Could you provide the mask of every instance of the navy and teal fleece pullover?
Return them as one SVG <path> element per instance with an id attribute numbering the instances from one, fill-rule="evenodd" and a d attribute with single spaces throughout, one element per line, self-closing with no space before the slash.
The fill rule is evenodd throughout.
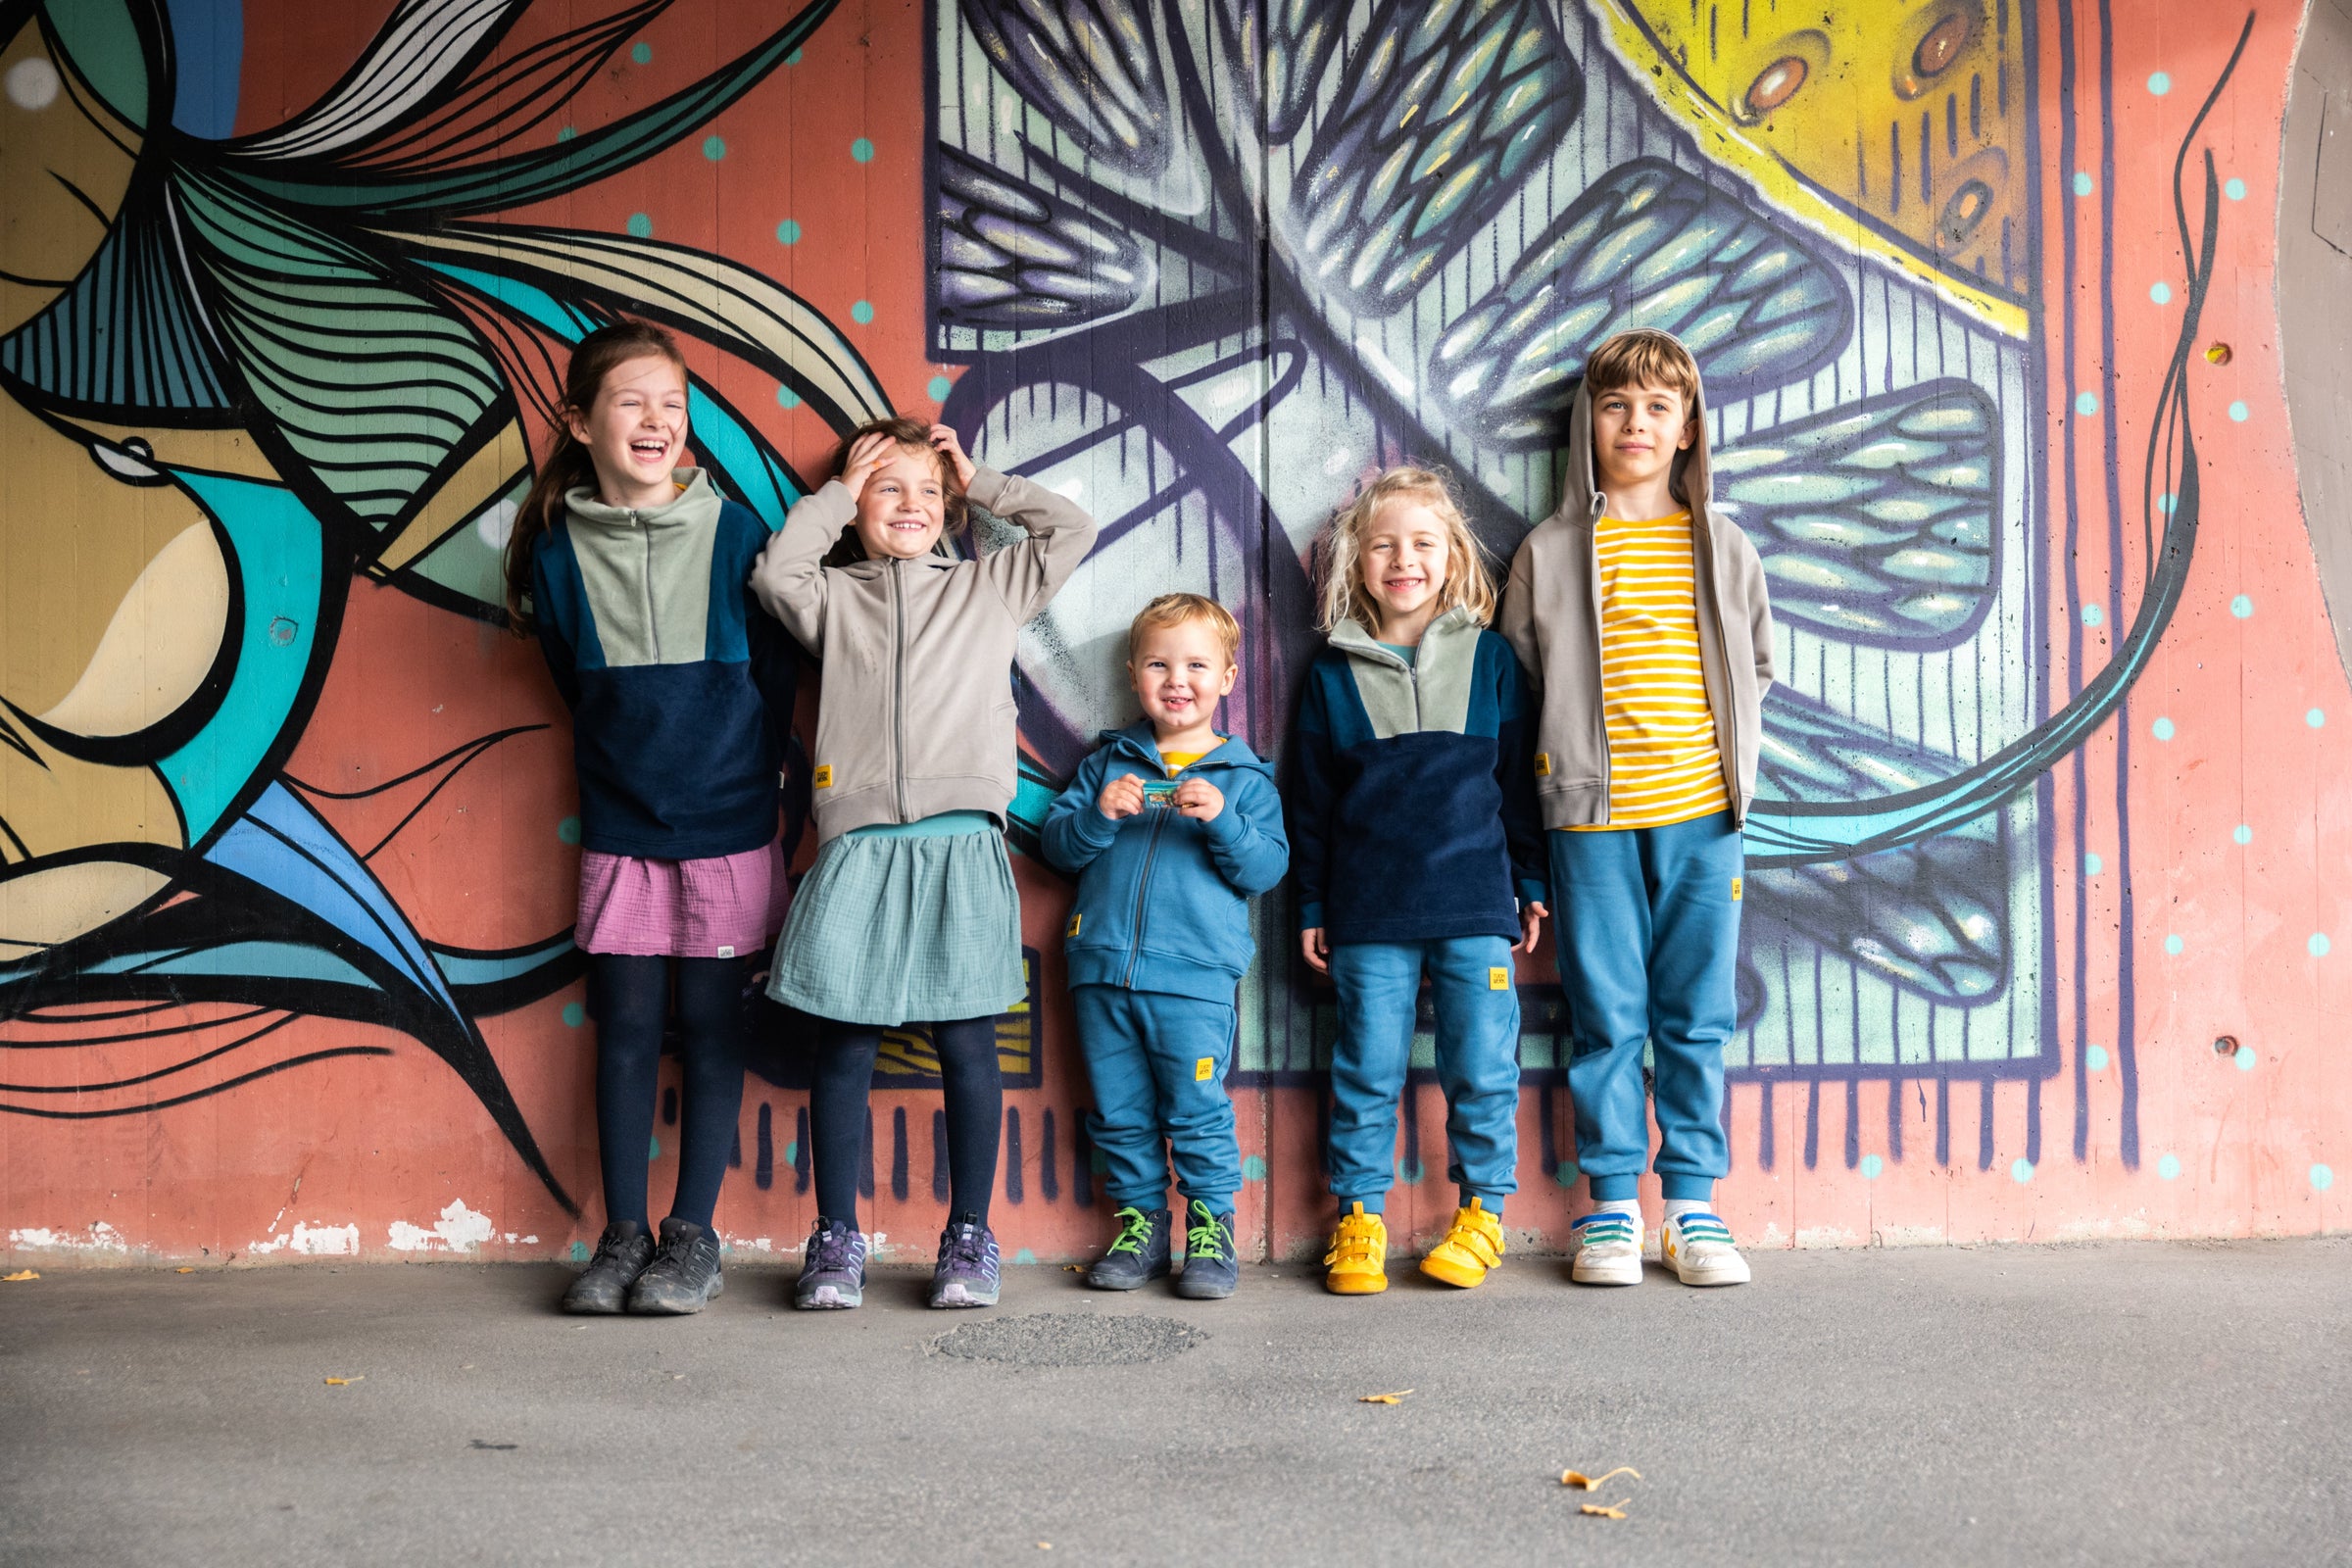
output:
<path id="1" fill-rule="evenodd" d="M 1230 1004 L 1253 954 L 1247 900 L 1279 884 L 1289 859 L 1280 800 L 1270 767 L 1242 741 L 1229 738 L 1186 768 L 1182 777 L 1202 777 L 1224 795 L 1225 807 L 1205 823 L 1167 808 L 1152 808 L 1113 822 L 1102 815 L 1096 803 L 1107 782 L 1132 773 L 1152 781 L 1168 777 L 1148 721 L 1121 730 L 1107 732 L 1050 808 L 1041 837 L 1047 860 L 1081 877 L 1065 939 L 1068 984 L 1115 986 Z"/>
<path id="2" fill-rule="evenodd" d="M 1311 665 L 1296 724 L 1288 799 L 1300 929 L 1323 928 L 1330 943 L 1390 943 L 1520 934 L 1519 906 L 1545 899 L 1545 865 L 1521 672 L 1509 644 L 1456 609 L 1429 626 L 1411 662 L 1383 647 L 1353 621 L 1342 622 Z"/>
<path id="3" fill-rule="evenodd" d="M 537 633 L 558 688 L 572 710 L 583 847 L 602 853 L 673 860 L 723 857 L 760 848 L 777 835 L 782 740 L 792 723 L 798 655 L 788 632 L 760 607 L 746 584 L 770 530 L 748 507 L 719 498 L 701 469 L 679 469 L 682 491 L 673 502 L 644 512 L 609 507 L 583 487 L 567 494 L 565 513 L 533 547 L 533 609 Z"/>

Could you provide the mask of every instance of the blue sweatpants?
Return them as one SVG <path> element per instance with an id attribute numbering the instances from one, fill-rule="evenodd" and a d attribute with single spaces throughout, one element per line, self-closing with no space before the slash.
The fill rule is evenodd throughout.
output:
<path id="1" fill-rule="evenodd" d="M 1642 1061 L 1644 1040 L 1651 1046 L 1660 1146 L 1655 1164 L 1667 1199 L 1707 1200 L 1730 1165 L 1721 1123 L 1724 1047 L 1737 1026 L 1736 974 L 1743 858 L 1741 836 L 1728 811 L 1658 828 L 1546 833 L 1562 981 L 1571 1011 L 1572 1047 L 1568 1077 L 1574 1107 L 1577 1157 L 1596 1201 L 1635 1198 L 1648 1144 Z"/>
<path id="2" fill-rule="evenodd" d="M 1220 1214 L 1231 1212 L 1242 1178 L 1233 1107 L 1224 1087 L 1235 1042 L 1236 1010 L 1233 1004 L 1092 983 L 1071 988 L 1080 1041 L 1097 1105 L 1088 1117 L 1090 1137 L 1106 1161 L 1105 1189 L 1113 1203 L 1152 1210 L 1165 1202 L 1171 1155 L 1179 1193 Z"/>
<path id="3" fill-rule="evenodd" d="M 1507 938 L 1489 936 L 1390 944 L 1341 944 L 1331 947 L 1328 966 L 1338 989 L 1340 1027 L 1331 1068 L 1334 1099 L 1327 1156 L 1330 1185 L 1343 1212 L 1359 1200 L 1367 1213 L 1381 1213 L 1394 1180 L 1399 1099 L 1405 1084 L 1423 971 L 1429 972 L 1436 1015 L 1436 1068 L 1447 1102 L 1448 1173 L 1465 1206 L 1476 1197 L 1494 1213 L 1516 1189 L 1516 1114 L 1519 1097 L 1519 1005 Z"/>

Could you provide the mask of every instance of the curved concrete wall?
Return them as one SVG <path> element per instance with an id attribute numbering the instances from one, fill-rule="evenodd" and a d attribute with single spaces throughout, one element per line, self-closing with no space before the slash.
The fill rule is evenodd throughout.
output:
<path id="1" fill-rule="evenodd" d="M 566 340 L 600 315 L 644 313 L 690 334 L 700 455 L 772 523 L 864 409 L 942 416 L 988 461 L 1063 488 L 1109 524 L 1094 559 L 1024 643 L 1018 682 L 1028 774 L 1012 823 L 1034 989 L 1001 1028 L 1010 1090 L 998 1226 L 1009 1252 L 1083 1255 L 1104 1225 L 1057 947 L 1069 888 L 1026 852 L 1049 789 L 1127 708 L 1116 664 L 1125 622 L 1148 593 L 1189 586 L 1234 606 L 1248 634 L 1229 724 L 1278 754 L 1308 635 L 1304 559 L 1315 529 L 1360 476 L 1406 455 L 1449 465 L 1497 553 L 1550 506 L 1562 389 L 1591 342 L 1636 319 L 1671 324 L 1702 348 L 1731 501 L 1774 573 L 1785 669 L 1751 857 L 1723 1209 L 1759 1246 L 2306 1231 L 2343 1225 L 2346 1118 L 2348 696 L 2296 490 L 2273 282 L 2309 157 L 2305 85 L 2280 150 L 2299 8 L 1997 0 L 1786 8 L 1633 0 L 1097 3 L 1119 26 L 1088 34 L 1000 0 L 650 7 L 609 29 L 546 4 L 499 19 L 381 1 L 63 0 L 0 7 L 0 411 L 13 454 L 0 482 L 0 1228 L 12 1256 L 564 1255 L 596 1234 L 592 1033 L 568 933 L 577 849 L 564 716 L 533 650 L 497 630 L 494 562 Z M 1288 893 L 1265 900 L 1237 1069 L 1250 1244 L 1295 1253 L 1326 1224 L 1316 1150 L 1331 1004 L 1290 960 Z M 740 1252 L 790 1250 L 810 1221 L 798 1023 L 764 1014 L 720 1227 Z M 1517 1227 L 1552 1243 L 1581 1204 L 1558 1055 L 1564 1022 L 1547 945 L 1520 968 L 1526 1019 Z M 941 1208 L 929 1047 L 911 1035 L 888 1051 L 875 1102 L 871 1228 L 926 1255 Z M 1407 1097 L 1395 1221 L 1422 1236 L 1449 1213 L 1441 1100 L 1425 1082 Z M 656 1200 L 666 1191 L 672 1106 L 656 1126 Z"/>

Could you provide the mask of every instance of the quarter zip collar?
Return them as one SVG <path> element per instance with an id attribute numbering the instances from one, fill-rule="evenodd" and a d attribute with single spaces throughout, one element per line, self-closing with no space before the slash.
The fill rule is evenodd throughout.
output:
<path id="1" fill-rule="evenodd" d="M 1416 667 L 1379 642 L 1373 633 L 1351 617 L 1340 621 L 1329 634 L 1330 645 L 1351 657 L 1360 658 L 1409 673 Z M 1481 628 L 1466 610 L 1457 606 L 1435 618 L 1424 631 L 1421 647 L 1466 635 L 1475 638 Z"/>
<path id="2" fill-rule="evenodd" d="M 635 509 L 613 507 L 600 500 L 593 486 L 576 487 L 566 492 L 564 500 L 570 516 L 593 526 L 609 529 L 651 530 L 684 527 L 714 522 L 722 503 L 703 468 L 680 468 L 673 470 L 673 482 L 685 487 L 668 501 L 655 508 Z"/>

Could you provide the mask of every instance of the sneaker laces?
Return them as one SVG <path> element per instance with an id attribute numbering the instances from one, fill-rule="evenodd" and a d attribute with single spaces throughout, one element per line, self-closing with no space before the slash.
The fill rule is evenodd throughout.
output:
<path id="1" fill-rule="evenodd" d="M 952 1264 L 962 1263 L 975 1270 L 983 1270 L 985 1266 L 984 1229 L 975 1225 L 956 1224 L 949 1227 L 947 1252 L 947 1261 Z"/>
<path id="2" fill-rule="evenodd" d="M 1187 1259 L 1223 1253 L 1230 1245 L 1230 1236 L 1217 1217 L 1197 1201 L 1193 1204 L 1192 1221 L 1187 1233 Z"/>
<path id="3" fill-rule="evenodd" d="M 1122 1229 L 1108 1248 L 1105 1255 L 1123 1252 L 1141 1256 L 1148 1245 L 1152 1231 L 1152 1217 L 1140 1208 L 1130 1205 L 1121 1209 L 1116 1217 Z"/>
<path id="4" fill-rule="evenodd" d="M 616 1259 L 619 1249 L 629 1241 L 634 1240 L 635 1236 L 625 1237 L 609 1228 L 601 1237 L 590 1262 L 591 1269 L 604 1262 Z"/>
<path id="5" fill-rule="evenodd" d="M 857 1233 L 846 1224 L 819 1225 L 810 1238 L 808 1267 L 814 1272 L 846 1272 L 854 1267 L 855 1238 Z"/>

